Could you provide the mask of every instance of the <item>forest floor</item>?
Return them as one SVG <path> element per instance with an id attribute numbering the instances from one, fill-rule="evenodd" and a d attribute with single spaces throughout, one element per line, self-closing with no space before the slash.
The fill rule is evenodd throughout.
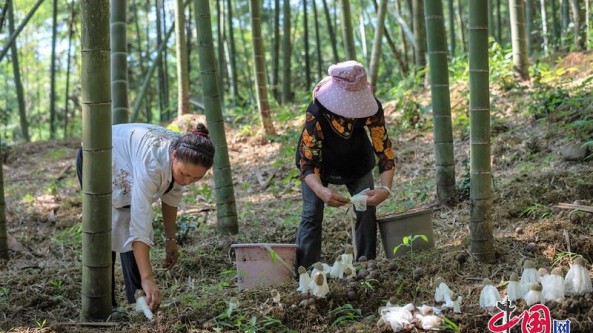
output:
<path id="1" fill-rule="evenodd" d="M 486 332 L 488 322 L 495 312 L 483 310 L 478 304 L 482 280 L 488 276 L 503 295 L 511 272 L 521 273 L 521 266 L 525 258 L 548 270 L 560 266 L 566 274 L 573 255 L 582 255 L 590 264 L 593 260 L 592 213 L 558 207 L 562 202 L 593 207 L 593 163 L 591 158 L 576 157 L 574 161 L 567 155 L 593 138 L 593 101 L 590 81 L 593 58 L 591 54 L 576 53 L 564 58 L 555 66 L 556 80 L 492 90 L 492 114 L 493 228 L 496 263 L 481 264 L 470 251 L 469 158 L 470 148 L 467 109 L 467 83 L 452 83 L 454 138 L 458 195 L 455 205 L 447 209 L 435 205 L 433 140 L 430 114 L 421 114 L 425 126 L 403 130 L 396 128 L 403 115 L 386 104 L 386 111 L 396 152 L 395 195 L 377 209 L 380 216 L 413 207 L 431 207 L 435 248 L 387 260 L 379 235 L 375 273 L 351 283 L 331 279 L 328 297 L 304 306 L 295 281 L 276 287 L 281 296 L 280 305 L 272 301 L 269 286 L 239 291 L 231 245 L 239 243 L 294 243 L 296 230 L 300 221 L 300 192 L 293 160 L 293 150 L 302 119 L 287 121 L 277 128 L 281 134 L 273 140 L 254 140 L 248 128 L 229 125 L 227 137 L 234 180 L 239 222 L 239 234 L 230 236 L 217 234 L 212 175 L 190 187 L 181 207 L 178 236 L 181 255 L 178 264 L 170 271 L 159 268 L 164 255 L 160 220 L 155 222 L 156 244 L 152 253 L 153 267 L 164 298 L 163 305 L 152 322 L 148 322 L 128 306 L 106 323 L 85 323 L 80 321 L 81 303 L 81 199 L 74 163 L 79 140 L 37 142 L 11 146 L 3 164 L 11 260 L 0 265 L 0 332 L 390 332 L 377 326 L 379 308 L 393 296 L 401 306 L 407 303 L 434 305 L 434 278 L 442 276 L 452 290 L 463 297 L 461 313 L 443 312 L 452 324 L 445 331 L 471 333 Z M 324 222 L 323 261 L 331 264 L 351 241 L 351 217 L 345 208 L 327 208 Z M 568 297 L 563 303 L 548 303 L 553 320 L 570 320 L 570 332 L 593 332 L 593 297 L 588 295 Z M 124 304 L 121 274 L 118 263 L 118 302 Z M 529 308 L 521 300 L 517 305 L 516 315 Z M 228 311 L 231 298 L 238 300 L 238 307 L 232 312 Z M 408 332 L 424 332 L 415 326 Z"/>

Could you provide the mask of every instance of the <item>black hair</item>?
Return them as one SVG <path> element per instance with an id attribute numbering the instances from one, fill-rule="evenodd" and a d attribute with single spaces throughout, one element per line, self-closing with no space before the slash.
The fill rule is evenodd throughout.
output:
<path id="1" fill-rule="evenodd" d="M 213 160 L 215 152 L 215 148 L 209 137 L 209 132 L 205 125 L 199 122 L 194 130 L 194 128 L 190 129 L 190 132 L 178 138 L 171 146 L 171 150 L 176 152 L 176 157 L 179 161 L 189 163 L 196 165 L 200 165 L 209 169 L 213 164 Z"/>

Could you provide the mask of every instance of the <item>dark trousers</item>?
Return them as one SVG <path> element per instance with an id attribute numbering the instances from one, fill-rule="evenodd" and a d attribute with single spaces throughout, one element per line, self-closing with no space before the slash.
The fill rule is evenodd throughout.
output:
<path id="1" fill-rule="evenodd" d="M 140 273 L 135 259 L 133 251 L 122 253 L 120 253 L 120 261 L 121 261 L 127 300 L 130 304 L 135 302 L 134 295 L 137 289 L 142 289 Z M 117 304 L 115 294 L 115 272 L 116 252 L 112 252 L 112 273 L 111 288 L 112 306 L 117 308 Z M 76 162 L 77 175 L 82 189 L 82 171 L 83 159 L 82 148 L 78 152 Z"/>
<path id="2" fill-rule="evenodd" d="M 309 187 L 303 180 L 302 185 L 302 193 L 303 207 L 301 216 L 302 220 L 296 236 L 297 250 L 296 249 L 295 271 L 300 266 L 308 268 L 316 262 L 320 261 L 322 240 L 322 225 L 324 208 L 325 204 Z M 357 253 L 357 259 L 364 255 L 367 259 L 376 259 L 376 235 L 377 231 L 376 216 L 376 208 L 368 205 L 366 211 L 362 212 L 356 211 L 355 237 L 355 241 Z M 349 180 L 344 180 L 338 183 L 345 185 L 352 196 L 367 188 L 374 189 L 374 183 L 371 171 L 369 173 L 359 179 Z M 324 181 L 323 185 L 327 186 L 328 183 Z"/>

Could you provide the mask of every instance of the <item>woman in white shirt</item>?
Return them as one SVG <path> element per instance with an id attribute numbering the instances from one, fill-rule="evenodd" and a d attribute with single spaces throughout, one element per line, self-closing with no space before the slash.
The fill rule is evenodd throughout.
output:
<path id="1" fill-rule="evenodd" d="M 162 215 L 166 240 L 166 258 L 162 266 L 169 269 L 177 262 L 178 254 L 176 239 L 176 226 L 177 206 L 181 199 L 183 186 L 196 182 L 201 179 L 212 166 L 215 148 L 208 136 L 208 131 L 204 125 L 200 124 L 188 134 L 183 135 L 155 125 L 138 123 L 112 125 L 112 260 L 114 269 L 116 252 L 120 253 L 128 303 L 135 303 L 134 292 L 139 289 L 145 290 L 147 304 L 154 311 L 160 306 L 160 291 L 155 281 L 149 255 L 150 247 L 154 245 L 154 235 L 152 223 L 154 216 L 152 204 L 160 199 L 162 207 Z M 77 158 L 77 171 L 82 185 L 82 147 Z M 114 274 L 112 274 L 112 305 L 116 308 Z"/>

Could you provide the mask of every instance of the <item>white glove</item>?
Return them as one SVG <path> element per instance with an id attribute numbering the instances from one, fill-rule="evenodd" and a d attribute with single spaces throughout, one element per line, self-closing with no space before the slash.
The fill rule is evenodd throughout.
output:
<path id="1" fill-rule="evenodd" d="M 350 202 L 354 205 L 355 210 L 360 211 L 366 211 L 367 205 L 368 196 L 365 194 L 371 189 L 367 188 L 356 194 L 350 198 Z"/>

